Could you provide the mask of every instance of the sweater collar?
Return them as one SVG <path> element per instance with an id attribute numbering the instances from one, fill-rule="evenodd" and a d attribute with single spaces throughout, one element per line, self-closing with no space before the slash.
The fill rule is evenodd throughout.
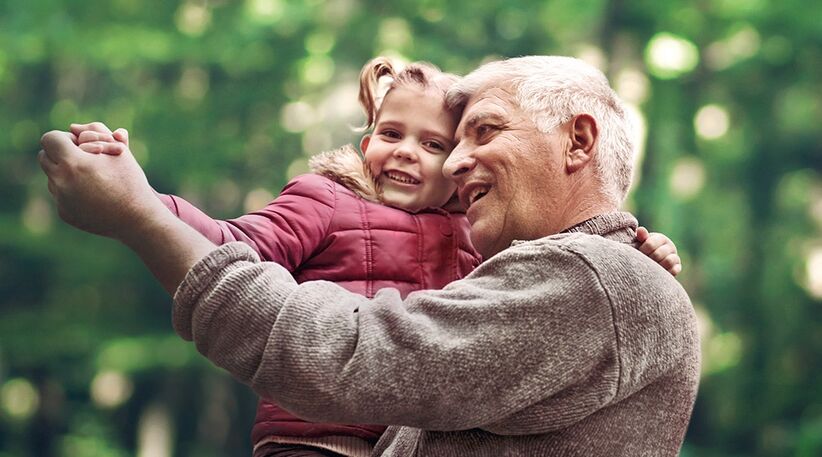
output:
<path id="1" fill-rule="evenodd" d="M 558 234 L 579 233 L 601 236 L 614 241 L 626 243 L 631 243 L 635 240 L 638 223 L 635 217 L 631 213 L 615 211 L 601 214 L 588 219 L 562 231 Z M 514 240 L 511 246 L 517 246 L 534 240 Z"/>
<path id="2" fill-rule="evenodd" d="M 601 214 L 593 217 L 564 230 L 559 233 L 574 233 L 578 232 L 592 235 L 596 235 L 622 242 L 632 242 L 636 235 L 636 229 L 638 225 L 636 218 L 631 213 L 615 211 Z"/>

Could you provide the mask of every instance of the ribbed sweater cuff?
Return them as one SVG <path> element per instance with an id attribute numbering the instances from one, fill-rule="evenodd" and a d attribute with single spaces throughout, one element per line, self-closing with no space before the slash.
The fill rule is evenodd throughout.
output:
<path id="1" fill-rule="evenodd" d="M 193 340 L 192 321 L 193 311 L 200 297 L 215 281 L 216 277 L 225 274 L 225 268 L 232 263 L 245 261 L 256 263 L 260 261 L 256 253 L 244 243 L 232 242 L 219 247 L 197 262 L 188 272 L 183 281 L 178 287 L 173 297 L 172 320 L 173 328 L 183 338 L 189 341 Z"/>

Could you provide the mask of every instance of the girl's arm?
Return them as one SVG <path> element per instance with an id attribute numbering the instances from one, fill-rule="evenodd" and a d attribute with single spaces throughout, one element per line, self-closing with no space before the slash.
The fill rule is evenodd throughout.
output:
<path id="1" fill-rule="evenodd" d="M 294 179 L 286 186 L 277 198 L 261 209 L 233 219 L 219 220 L 212 218 L 181 197 L 159 194 L 159 198 L 172 213 L 214 243 L 220 245 L 235 241 L 243 242 L 253 248 L 263 260 L 276 262 L 290 271 L 294 271 L 314 254 L 326 237 L 327 230 L 333 216 L 335 204 L 335 189 L 331 181 L 316 175 L 305 175 Z"/>
<path id="2" fill-rule="evenodd" d="M 316 176 L 301 176 L 289 183 L 278 197 L 260 210 L 229 220 L 214 219 L 189 202 L 178 196 L 155 193 L 167 208 L 182 221 L 199 232 L 214 244 L 220 245 L 237 240 L 248 245 L 264 260 L 277 262 L 290 271 L 294 271 L 314 253 L 325 237 L 335 206 L 334 186 L 329 180 Z M 88 124 L 71 124 L 71 132 L 77 136 L 79 148 L 88 153 L 118 155 L 128 148 L 128 132 L 124 129 L 118 129 L 113 132 L 102 123 L 95 122 Z"/>

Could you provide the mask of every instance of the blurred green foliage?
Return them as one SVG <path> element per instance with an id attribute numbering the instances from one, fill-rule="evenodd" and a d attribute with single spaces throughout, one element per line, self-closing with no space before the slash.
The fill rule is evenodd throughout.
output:
<path id="1" fill-rule="evenodd" d="M 170 331 L 169 299 L 133 255 L 120 245 L 76 231 L 59 222 L 35 159 L 40 133 L 96 119 L 131 131 L 132 148 L 158 191 L 179 193 L 217 217 L 235 216 L 266 201 L 292 176 L 306 170 L 306 158 L 314 152 L 357 139 L 349 127 L 362 121 L 356 103 L 356 75 L 363 62 L 381 53 L 432 62 L 451 72 L 466 73 L 488 59 L 529 54 L 574 54 L 602 67 L 622 97 L 634 106 L 643 132 L 643 150 L 628 206 L 644 224 L 675 239 L 684 260 L 683 280 L 702 320 L 704 373 L 698 400 L 683 452 L 684 456 L 822 456 L 822 188 L 822 77 L 822 3 L 793 0 L 635 1 L 576 0 L 487 2 L 431 0 L 380 2 L 371 0 L 97 1 L 4 0 L 0 2 L 0 334 L 0 456 L 207 456 L 250 455 L 249 432 L 256 400 L 249 390 L 212 367 Z"/>

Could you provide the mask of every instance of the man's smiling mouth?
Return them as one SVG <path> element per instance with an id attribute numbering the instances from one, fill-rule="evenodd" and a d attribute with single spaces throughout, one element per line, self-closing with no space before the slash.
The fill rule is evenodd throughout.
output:
<path id="1" fill-rule="evenodd" d="M 466 206 L 469 207 L 485 196 L 490 190 L 490 186 L 486 185 L 479 185 L 472 188 L 468 193 L 465 200 Z"/>

